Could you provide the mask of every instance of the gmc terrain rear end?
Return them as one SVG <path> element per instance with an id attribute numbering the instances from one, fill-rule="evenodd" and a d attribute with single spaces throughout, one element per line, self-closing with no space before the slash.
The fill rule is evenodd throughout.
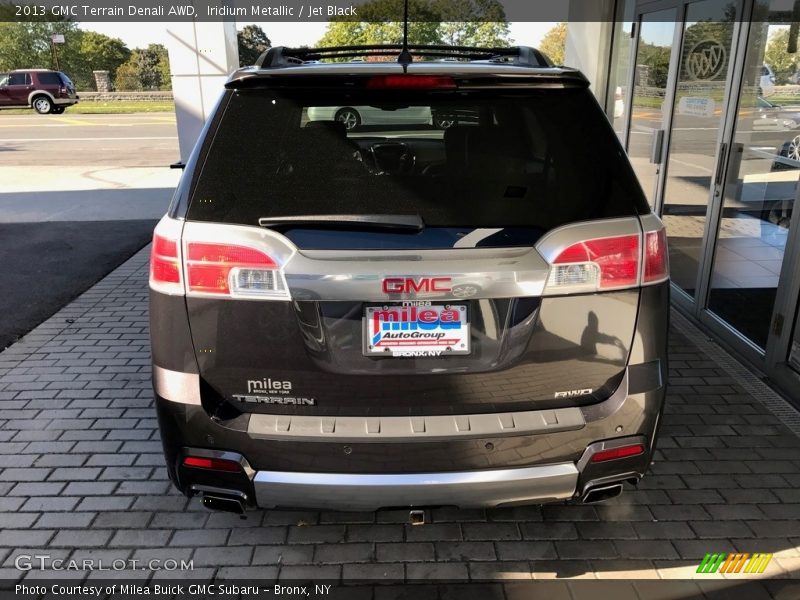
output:
<path id="1" fill-rule="evenodd" d="M 642 478 L 652 455 L 665 393 L 669 286 L 664 226 L 650 210 L 621 147 L 580 72 L 552 66 L 534 49 L 458 49 L 419 47 L 411 65 L 383 62 L 324 63 L 327 51 L 272 49 L 255 66 L 235 72 L 194 150 L 169 211 L 155 230 L 150 278 L 153 378 L 162 439 L 171 480 L 187 495 L 201 494 L 209 507 L 237 511 L 247 506 L 356 510 L 434 506 L 487 507 L 571 500 L 594 502 L 619 494 L 622 482 Z M 355 48 L 334 58 L 375 53 L 373 48 Z M 354 125 L 343 107 L 371 117 Z"/>

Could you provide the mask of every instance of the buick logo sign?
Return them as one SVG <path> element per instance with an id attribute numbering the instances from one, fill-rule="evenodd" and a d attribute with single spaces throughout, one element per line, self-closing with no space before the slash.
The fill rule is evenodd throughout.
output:
<path id="1" fill-rule="evenodd" d="M 686 60 L 686 72 L 690 79 L 697 80 L 711 80 L 716 78 L 722 72 L 726 62 L 727 54 L 725 47 L 720 43 L 714 40 L 704 40 L 695 45 L 688 54 Z"/>

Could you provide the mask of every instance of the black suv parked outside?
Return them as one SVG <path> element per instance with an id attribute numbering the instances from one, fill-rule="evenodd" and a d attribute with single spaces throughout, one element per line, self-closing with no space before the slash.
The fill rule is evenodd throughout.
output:
<path id="1" fill-rule="evenodd" d="M 79 99 L 73 82 L 62 72 L 43 69 L 14 70 L 8 73 L 0 73 L 0 108 L 32 107 L 38 114 L 62 114 L 66 107 L 76 104 Z"/>
<path id="2" fill-rule="evenodd" d="M 664 226 L 651 211 L 615 135 L 580 71 L 554 66 L 533 48 L 410 47 L 413 62 L 374 61 L 371 56 L 398 56 L 400 46 L 313 49 L 272 48 L 253 66 L 234 72 L 190 159 L 170 208 L 155 230 L 150 274 L 153 377 L 162 441 L 171 480 L 187 495 L 201 495 L 207 507 L 242 512 L 247 506 L 352 510 L 431 506 L 488 507 L 573 500 L 592 503 L 620 494 L 623 482 L 641 479 L 650 463 L 665 395 L 669 298 L 667 254 Z M 348 130 L 343 122 L 308 118 L 336 113 L 323 107 L 357 107 L 387 112 L 387 116 Z M 453 122 L 443 129 L 431 120 L 433 113 Z"/>

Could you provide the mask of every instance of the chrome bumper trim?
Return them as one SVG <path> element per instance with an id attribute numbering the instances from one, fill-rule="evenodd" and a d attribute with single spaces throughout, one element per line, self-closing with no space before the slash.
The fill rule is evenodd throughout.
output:
<path id="1" fill-rule="evenodd" d="M 199 386 L 200 379 L 198 374 L 187 373 L 165 369 L 159 366 L 153 365 L 153 385 L 155 393 L 159 396 L 170 401 L 180 403 L 201 406 L 200 384 Z"/>
<path id="2" fill-rule="evenodd" d="M 292 472 L 257 471 L 253 479 L 257 506 L 262 508 L 291 507 L 351 511 L 367 511 L 392 507 L 455 506 L 463 508 L 484 508 L 515 504 L 536 503 L 568 499 L 574 496 L 579 473 L 574 463 L 553 464 L 520 468 L 438 473 L 388 474 L 297 473 Z"/>

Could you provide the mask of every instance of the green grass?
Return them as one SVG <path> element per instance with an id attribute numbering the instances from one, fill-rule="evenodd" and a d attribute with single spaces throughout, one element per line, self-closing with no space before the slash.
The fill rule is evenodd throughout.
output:
<path id="1" fill-rule="evenodd" d="M 81 102 L 66 109 L 64 115 L 77 114 L 124 114 L 139 113 L 162 112 L 174 112 L 174 102 L 168 101 L 148 101 L 134 100 L 132 101 L 115 101 L 97 102 L 93 101 Z M 5 114 L 29 114 L 35 112 L 29 108 L 21 108 L 19 109 L 9 109 L 0 111 L 0 115 Z"/>
<path id="2" fill-rule="evenodd" d="M 786 96 L 775 95 L 766 97 L 766 100 L 774 104 L 783 105 L 796 105 L 800 104 L 800 96 Z"/>
<path id="3" fill-rule="evenodd" d="M 636 96 L 634 99 L 634 106 L 640 108 L 655 108 L 659 109 L 664 101 L 664 98 L 660 97 Z"/>

